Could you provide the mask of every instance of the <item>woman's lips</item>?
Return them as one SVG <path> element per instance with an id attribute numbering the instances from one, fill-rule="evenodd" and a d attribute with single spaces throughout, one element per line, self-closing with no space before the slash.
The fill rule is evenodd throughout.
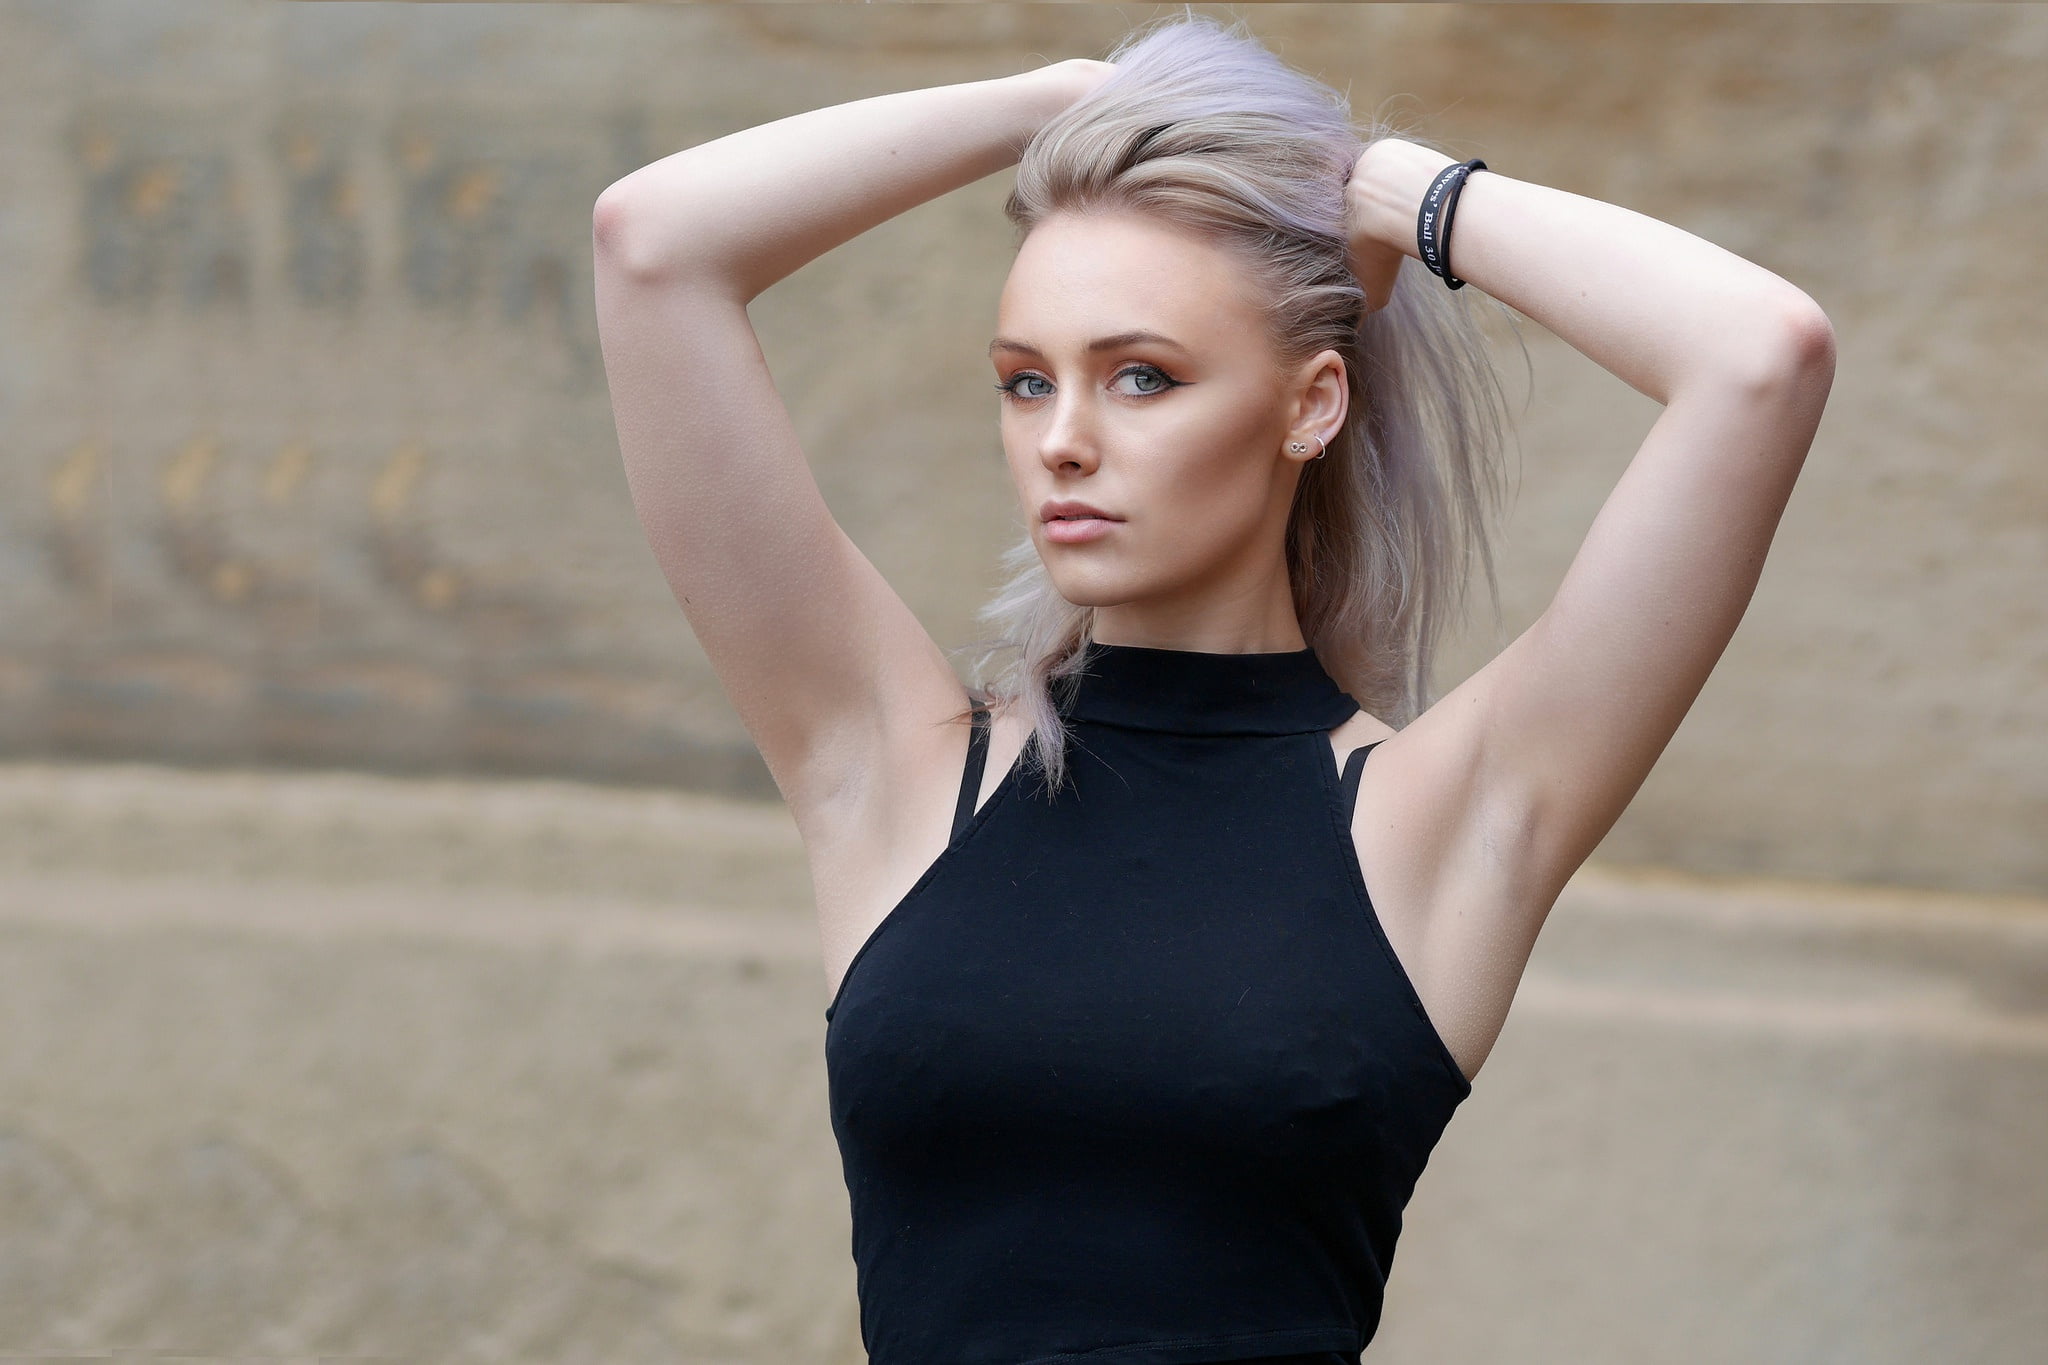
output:
<path id="1" fill-rule="evenodd" d="M 1044 524 L 1047 539 L 1060 544 L 1077 544 L 1095 540 L 1109 533 L 1112 528 L 1122 523 L 1103 518 L 1048 519 Z"/>

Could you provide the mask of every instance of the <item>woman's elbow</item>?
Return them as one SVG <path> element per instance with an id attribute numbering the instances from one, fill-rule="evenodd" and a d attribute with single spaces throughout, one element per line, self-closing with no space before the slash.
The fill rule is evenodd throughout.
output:
<path id="1" fill-rule="evenodd" d="M 1816 301 L 1794 287 L 1781 307 L 1776 329 L 1779 340 L 1772 352 L 1774 364 L 1781 375 L 1789 376 L 1803 387 L 1817 386 L 1824 392 L 1831 384 L 1836 362 L 1836 340 L 1831 321 Z"/>
<path id="2" fill-rule="evenodd" d="M 1725 352 L 1717 369 L 1718 381 L 1760 396 L 1794 390 L 1825 395 L 1833 380 L 1835 345 L 1832 323 L 1813 300 L 1798 289 L 1788 286 L 1756 304 L 1749 314 L 1751 322 L 1743 328 L 1741 343 Z"/>
<path id="3" fill-rule="evenodd" d="M 670 279 L 690 264 L 681 246 L 702 236 L 676 224 L 673 210 L 658 214 L 651 208 L 644 187 L 634 185 L 631 175 L 607 187 L 596 199 L 592 212 L 593 255 L 599 267 L 638 280 Z"/>
<path id="4" fill-rule="evenodd" d="M 624 179 L 613 183 L 598 196 L 592 211 L 593 253 L 600 267 L 638 278 L 655 273 L 662 267 L 647 239 L 644 209 L 635 203 L 636 192 Z"/>
<path id="5" fill-rule="evenodd" d="M 1831 322 L 1816 304 L 1797 326 L 1798 339 L 1794 347 L 1804 371 L 1818 377 L 1822 386 L 1831 385 L 1836 365 L 1836 341 Z"/>

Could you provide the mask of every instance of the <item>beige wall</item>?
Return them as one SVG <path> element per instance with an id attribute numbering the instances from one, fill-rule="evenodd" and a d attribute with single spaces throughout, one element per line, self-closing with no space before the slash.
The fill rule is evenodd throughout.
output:
<path id="1" fill-rule="evenodd" d="M 0 749 L 12 753 L 584 774 L 772 797 L 764 771 L 653 565 L 626 497 L 593 339 L 587 211 L 605 183 L 672 149 L 809 107 L 908 86 L 985 77 L 1107 47 L 1146 7 L 265 5 L 17 3 L 0 12 L 0 348 L 0 562 L 11 605 L 0 621 Z M 1281 55 L 1348 89 L 1361 114 L 1396 95 L 1438 135 L 1502 170 L 1660 215 L 1786 275 L 1829 310 L 1842 352 L 1832 403 L 1747 619 L 1695 708 L 1603 853 L 1697 869 L 1997 890 L 2048 890 L 2048 462 L 2040 458 L 2043 268 L 2035 239 L 2048 176 L 2047 16 L 2035 8 L 1274 6 L 1245 10 Z M 773 368 L 834 512 L 946 645 L 966 640 L 1014 521 L 980 354 L 1008 257 L 1000 175 L 904 215 L 772 288 L 752 310 Z M 1505 530 L 1505 634 L 1539 612 L 1657 409 L 1529 322 L 1533 391 L 1512 345 L 1501 361 L 1521 410 L 1521 490 Z M 1503 640 L 1480 618 L 1442 667 L 1450 686 Z"/>
<path id="2" fill-rule="evenodd" d="M 0 765 L 0 1354 L 64 1359 L 126 1346 L 196 1360 L 371 1358 L 504 1365 L 860 1365 L 846 1191 L 830 1130 L 823 1060 L 825 988 L 794 827 L 780 806 L 568 784 Z M 1592 864 L 1554 909 L 1499 1041 L 1410 1202 L 1373 1365 L 1727 1365 L 2037 1365 L 2048 1328 L 2048 1183 L 2041 1179 L 2041 1134 L 2048 1129 L 2048 902 L 1635 876 Z"/>
<path id="3" fill-rule="evenodd" d="M 799 844 L 771 787 L 642 543 L 620 472 L 590 317 L 588 208 L 605 183 L 671 149 L 820 104 L 1102 52 L 1147 6 L 577 6 L 0 1 L 0 760 L 0 1357 L 379 1358 L 498 1364 L 858 1365 L 845 1193 L 825 1111 L 822 967 Z M 1502 1038 L 1416 1193 L 1373 1361 L 2036 1365 L 2047 1333 L 2048 1211 L 2038 1137 L 2048 1126 L 2048 470 L 2039 441 L 2048 17 L 2035 7 L 1275 6 L 1242 9 L 1280 54 L 1349 89 L 1360 112 L 1403 93 L 1439 136 L 1502 170 L 1663 216 L 1787 275 L 1829 310 L 1842 350 L 1832 405 L 1742 631 L 1647 786 L 1551 916 Z M 982 361 L 1007 252 L 1000 175 L 889 223 L 773 288 L 753 309 L 766 351 L 833 510 L 945 645 L 967 639 L 1013 522 Z M 1501 566 L 1507 632 L 1539 612 L 1656 409 L 1531 324 L 1521 483 Z M 1498 644 L 1482 619 L 1444 662 L 1448 686 Z"/>

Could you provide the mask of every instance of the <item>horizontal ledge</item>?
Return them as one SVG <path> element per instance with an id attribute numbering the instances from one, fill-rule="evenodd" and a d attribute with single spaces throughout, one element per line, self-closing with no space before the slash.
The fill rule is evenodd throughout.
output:
<path id="1" fill-rule="evenodd" d="M 494 948 L 587 951 L 663 951 L 685 956 L 820 960 L 820 939 L 811 914 L 664 906 L 626 899 L 468 888 L 232 881 L 187 877 L 123 878 L 66 872 L 0 876 L 0 929 L 10 925 L 115 934 L 173 931 L 230 932 L 291 941 L 373 940 L 450 942 Z"/>
<path id="2" fill-rule="evenodd" d="M 526 894 L 497 890 L 238 883 L 195 878 L 134 880 L 82 874 L 0 878 L 0 932 L 9 927 L 116 935 L 222 931 L 279 942 L 452 943 L 499 951 L 563 951 L 590 956 L 657 953 L 685 959 L 819 965 L 819 932 L 809 913 L 719 910 L 567 895 Z M 1821 998 L 1683 983 L 1588 981 L 1535 964 L 1524 974 L 1509 1019 L 1580 1021 L 1830 1041 L 1915 1040 L 1955 1048 L 2048 1055 L 2048 1014 L 1997 1011 L 1971 995 L 1964 981 L 1938 979 L 1905 985 L 1875 977 L 1868 995 L 1844 994 L 1840 980 Z"/>
<path id="3" fill-rule="evenodd" d="M 1641 1026 L 1819 1042 L 1916 1041 L 1961 1050 L 2048 1055 L 2048 1013 L 2006 1013 L 1988 1009 L 1957 992 L 1930 990 L 1908 993 L 1875 993 L 1865 998 L 1804 999 L 1747 992 L 1706 990 L 1691 986 L 1632 986 L 1569 980 L 1531 966 L 1511 1005 L 1508 1028 L 1519 1018 Z"/>

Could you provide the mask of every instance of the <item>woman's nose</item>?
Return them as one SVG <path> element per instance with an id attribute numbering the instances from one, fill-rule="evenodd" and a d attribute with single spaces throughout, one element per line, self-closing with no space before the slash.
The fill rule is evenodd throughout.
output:
<path id="1" fill-rule="evenodd" d="M 1079 403 L 1060 403 L 1057 399 L 1047 424 L 1040 436 L 1040 455 L 1047 468 L 1057 468 L 1072 464 L 1091 469 L 1097 457 L 1097 440 L 1088 415 Z"/>

